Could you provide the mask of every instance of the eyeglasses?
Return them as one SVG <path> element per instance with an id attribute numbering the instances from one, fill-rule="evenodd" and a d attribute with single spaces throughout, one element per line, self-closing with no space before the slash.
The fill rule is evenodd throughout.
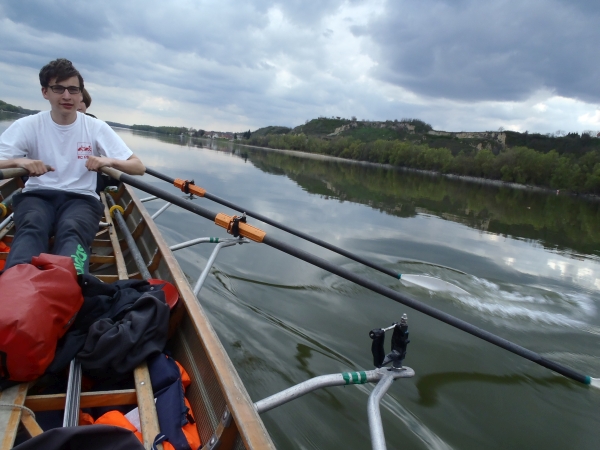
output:
<path id="1" fill-rule="evenodd" d="M 54 85 L 49 87 L 54 93 L 59 94 L 63 94 L 66 89 L 71 94 L 78 94 L 81 92 L 81 88 L 78 86 L 70 86 L 66 87 L 61 85 Z"/>

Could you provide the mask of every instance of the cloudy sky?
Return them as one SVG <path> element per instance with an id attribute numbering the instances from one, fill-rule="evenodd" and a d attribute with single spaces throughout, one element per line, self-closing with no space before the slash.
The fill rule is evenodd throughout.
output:
<path id="1" fill-rule="evenodd" d="M 418 118 L 441 130 L 474 131 L 505 129 L 540 132 L 600 130 L 600 0 L 283 0 L 127 0 L 77 1 L 55 0 L 0 0 L 0 99 L 31 109 L 48 109 L 39 91 L 38 71 L 45 63 L 60 56 L 72 60 L 83 75 L 94 102 L 89 111 L 103 119 L 129 124 L 176 125 L 222 131 L 240 131 L 270 125 L 296 126 L 318 116 L 340 116 L 374 120 Z"/>

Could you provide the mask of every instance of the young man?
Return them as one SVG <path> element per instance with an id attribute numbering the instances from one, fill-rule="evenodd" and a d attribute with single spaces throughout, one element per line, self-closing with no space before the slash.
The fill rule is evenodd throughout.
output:
<path id="1" fill-rule="evenodd" d="M 88 272 L 89 260 L 88 253 L 103 212 L 103 208 L 95 191 L 98 170 L 106 166 L 134 175 L 142 175 L 146 169 L 142 163 L 106 123 L 76 111 L 82 98 L 83 78 L 67 59 L 56 59 L 42 68 L 39 75 L 42 94 L 50 103 L 51 110 L 17 120 L 0 136 L 0 168 L 23 168 L 29 171 L 29 178 L 22 193 L 15 197 L 13 205 L 16 232 L 6 264 L 6 269 L 21 263 L 30 263 L 32 257 L 49 251 L 49 238 L 55 236 L 51 253 L 72 257 L 78 273 Z"/>

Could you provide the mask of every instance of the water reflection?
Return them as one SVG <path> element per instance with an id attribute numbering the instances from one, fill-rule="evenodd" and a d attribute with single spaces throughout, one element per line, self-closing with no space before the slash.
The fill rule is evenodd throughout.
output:
<path id="1" fill-rule="evenodd" d="M 533 377 L 521 375 L 497 375 L 481 373 L 463 372 L 441 372 L 426 375 L 421 377 L 417 380 L 416 385 L 419 395 L 419 404 L 426 407 L 432 407 L 436 405 L 441 391 L 448 386 L 459 383 L 483 383 L 501 385 L 515 385 L 532 383 L 548 387 L 553 385 L 564 387 L 568 389 L 574 389 L 573 384 L 569 382 L 566 378 L 553 376 L 539 377 Z"/>
<path id="2" fill-rule="evenodd" d="M 512 243 L 513 251 L 499 250 L 503 253 L 495 257 L 506 266 L 526 274 L 539 275 L 539 261 L 533 261 L 529 243 L 538 244 L 554 252 L 558 256 L 547 261 L 548 274 L 553 277 L 567 279 L 589 289 L 600 289 L 600 274 L 597 267 L 600 251 L 600 203 L 566 196 L 559 196 L 530 191 L 475 184 L 428 175 L 411 173 L 388 168 L 324 159 L 318 155 L 298 156 L 291 153 L 245 147 L 222 141 L 190 139 L 186 142 L 189 147 L 208 148 L 238 156 L 266 173 L 285 176 L 295 181 L 303 190 L 329 200 L 347 201 L 365 205 L 396 217 L 434 216 L 481 231 L 480 241 L 499 243 L 509 237 L 528 243 L 523 252 Z M 572 264 L 574 258 L 581 261 Z"/>
<path id="3" fill-rule="evenodd" d="M 475 184 L 428 175 L 411 173 L 388 168 L 296 156 L 292 154 L 239 146 L 229 142 L 192 139 L 186 145 L 233 153 L 241 158 L 250 160 L 256 167 L 268 173 L 287 176 L 308 192 L 341 201 L 350 201 L 366 205 L 391 215 L 402 217 L 413 217 L 418 214 L 430 214 L 489 233 L 489 240 L 507 236 L 542 243 L 546 248 L 568 252 L 572 255 L 600 256 L 600 202 L 581 200 L 572 197 L 551 195 L 531 191 Z"/>

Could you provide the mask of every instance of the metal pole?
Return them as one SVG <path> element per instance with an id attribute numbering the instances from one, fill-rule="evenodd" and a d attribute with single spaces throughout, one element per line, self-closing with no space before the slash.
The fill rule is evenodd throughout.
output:
<path id="1" fill-rule="evenodd" d="M 239 239 L 223 239 L 216 237 L 204 237 L 202 238 L 198 238 L 170 246 L 170 250 L 174 251 L 192 246 L 197 244 L 204 243 L 213 243 L 239 241 Z"/>
<path id="2" fill-rule="evenodd" d="M 171 251 L 175 251 L 181 249 L 201 243 L 213 242 L 219 243 L 218 238 L 206 237 L 202 237 L 204 238 L 198 238 L 180 243 L 169 247 Z M 215 241 L 213 241 L 213 239 L 218 239 Z"/>
<path id="3" fill-rule="evenodd" d="M 373 450 L 386 450 L 386 446 L 384 433 L 379 406 L 380 401 L 394 381 L 393 371 L 389 371 L 388 373 L 384 374 L 381 380 L 377 384 L 375 388 L 369 396 L 367 409 L 372 446 Z"/>
<path id="4" fill-rule="evenodd" d="M 12 223 L 14 213 L 11 213 L 5 220 L 0 223 L 0 230 L 4 229 L 11 221 Z"/>
<path id="5" fill-rule="evenodd" d="M 154 220 L 155 219 L 173 204 L 169 203 L 167 203 L 161 208 L 153 215 L 150 217 Z"/>
<path id="6" fill-rule="evenodd" d="M 80 396 L 81 390 L 81 384 L 82 372 L 80 363 L 75 359 L 73 359 L 70 364 L 68 383 L 65 402 L 65 409 L 63 421 L 63 427 L 73 427 L 78 425 L 79 421 Z"/>
<path id="7" fill-rule="evenodd" d="M 250 241 L 243 239 L 232 241 L 225 241 L 220 243 L 216 245 L 210 257 L 195 286 L 193 291 L 195 296 L 197 296 L 202 287 L 204 282 L 209 274 L 211 268 L 214 263 L 219 252 L 222 248 L 236 245 L 238 243 L 246 243 Z"/>
<path id="8" fill-rule="evenodd" d="M 12 222 L 5 226 L 4 228 L 0 229 L 0 240 L 3 239 L 14 226 L 14 221 L 12 221 Z"/>
<path id="9" fill-rule="evenodd" d="M 310 379 L 254 403 L 255 407 L 259 413 L 263 413 L 293 400 L 306 394 L 321 388 L 354 384 L 376 383 L 389 373 L 392 380 L 399 378 L 407 378 L 415 376 L 414 370 L 408 367 L 404 367 L 403 370 L 390 371 L 384 368 L 367 371 L 352 372 L 324 375 Z"/>

